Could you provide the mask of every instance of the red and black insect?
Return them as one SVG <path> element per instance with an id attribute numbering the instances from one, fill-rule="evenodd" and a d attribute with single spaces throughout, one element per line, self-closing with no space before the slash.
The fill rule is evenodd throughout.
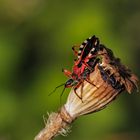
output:
<path id="1" fill-rule="evenodd" d="M 106 54 L 107 57 L 108 57 L 109 61 L 107 64 L 107 65 L 111 65 L 117 67 L 118 71 L 117 72 L 121 75 L 119 76 L 123 77 L 125 81 L 126 76 L 129 80 L 130 76 L 130 72 L 121 64 L 120 59 L 115 57 L 111 49 L 110 49 L 99 43 L 99 39 L 94 36 L 93 37 L 88 39 L 81 44 L 84 45 L 79 48 L 79 53 L 74 49 L 73 49 L 75 54 L 79 54 L 78 56 L 78 60 L 76 60 L 74 65 L 73 67 L 73 71 L 71 72 L 67 70 L 64 70 L 64 74 L 70 78 L 65 84 L 65 88 L 69 87 L 73 87 L 75 92 L 78 97 L 78 93 L 77 95 L 76 90 L 81 84 L 83 88 L 83 82 L 86 81 L 95 86 L 90 80 L 89 77 L 90 73 L 92 73 L 93 72 L 96 65 L 98 65 L 98 70 L 99 68 L 102 77 L 104 81 L 111 85 L 114 89 L 121 91 L 124 90 L 124 83 L 121 83 L 120 80 L 117 80 L 115 73 L 112 73 L 111 70 L 107 69 L 102 63 L 103 56 Z M 81 97 L 78 98 L 82 98 L 82 94 L 81 93 Z M 108 59 L 107 58 L 103 58 L 106 59 Z M 84 44 L 85 43 L 87 44 Z M 80 49 L 81 48 L 83 49 Z"/>
<path id="2" fill-rule="evenodd" d="M 95 65 L 98 63 L 99 59 L 96 54 L 100 49 L 99 39 L 94 36 L 92 36 L 84 41 L 79 47 L 79 51 L 75 51 L 77 50 L 74 48 L 78 46 L 73 47 L 74 54 L 77 56 L 77 60 L 75 60 L 74 65 L 71 72 L 65 69 L 63 69 L 64 74 L 68 77 L 70 78 L 65 84 L 65 88 L 72 87 L 73 87 L 75 92 L 78 97 L 81 98 L 83 97 L 79 97 L 77 93 L 76 92 L 76 90 L 81 84 L 83 88 L 83 82 L 86 81 L 94 86 L 96 86 L 90 81 L 89 77 L 90 73 L 94 70 Z"/>
<path id="3" fill-rule="evenodd" d="M 88 82 L 94 86 L 96 86 L 90 81 L 89 76 L 89 74 L 93 71 L 96 64 L 98 63 L 99 59 L 96 58 L 96 54 L 99 50 L 100 45 L 99 44 L 99 39 L 94 36 L 92 36 L 84 41 L 80 46 L 76 46 L 72 47 L 72 49 L 77 58 L 74 63 L 74 65 L 71 72 L 65 69 L 62 70 L 67 77 L 71 79 L 66 80 L 68 81 L 67 82 L 55 88 L 55 90 L 53 92 L 59 87 L 63 85 L 64 85 L 64 88 L 62 93 L 62 95 L 65 89 L 66 88 L 73 87 L 75 92 L 77 96 L 81 99 L 83 97 L 81 97 L 76 93 L 76 89 L 81 85 L 83 86 L 83 84 L 84 80 Z M 74 48 L 78 47 L 79 49 L 78 51 Z"/>
<path id="4" fill-rule="evenodd" d="M 120 81 L 117 81 L 115 76 L 113 72 L 113 75 L 110 70 L 105 68 L 107 67 L 103 65 L 102 60 L 104 55 L 106 54 L 107 58 L 108 56 L 110 61 L 109 61 L 108 65 L 112 65 L 113 66 L 118 67 L 118 71 L 121 76 L 125 78 L 125 77 L 129 77 L 130 75 L 128 71 L 126 73 L 125 71 L 118 58 L 115 58 L 113 52 L 108 48 L 101 44 L 100 43 L 98 38 L 94 36 L 92 36 L 84 41 L 80 46 L 75 46 L 72 48 L 77 58 L 74 63 L 74 65 L 71 72 L 65 69 L 63 69 L 64 74 L 69 78 L 65 83 L 55 88 L 55 89 L 53 92 L 59 87 L 63 85 L 64 85 L 64 88 L 61 95 L 62 95 L 65 89 L 66 88 L 73 87 L 75 93 L 81 100 L 82 98 L 82 93 L 80 97 L 76 92 L 76 90 L 80 85 L 81 87 L 81 92 L 82 90 L 84 81 L 86 81 L 94 86 L 96 86 L 90 81 L 89 74 L 93 72 L 96 65 L 98 65 L 98 70 L 99 68 L 102 77 L 104 81 L 108 82 L 114 89 L 120 90 L 120 91 L 124 89 L 124 84 L 120 84 Z M 74 48 L 78 47 L 79 49 L 78 51 Z"/>

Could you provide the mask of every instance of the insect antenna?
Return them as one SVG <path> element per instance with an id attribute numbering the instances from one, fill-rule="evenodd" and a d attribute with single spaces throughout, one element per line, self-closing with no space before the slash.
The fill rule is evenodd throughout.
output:
<path id="1" fill-rule="evenodd" d="M 61 94 L 60 95 L 60 106 L 62 102 L 61 98 L 64 92 L 66 87 L 64 85 L 64 87 Z"/>
<path id="2" fill-rule="evenodd" d="M 64 87 L 60 96 L 61 98 L 64 92 L 66 87 L 64 85 Z"/>
<path id="3" fill-rule="evenodd" d="M 60 87 L 66 84 L 64 83 L 58 86 L 50 93 L 49 93 L 48 97 L 49 96 L 53 93 Z M 64 90 L 66 88 L 62 89 Z M 63 91 L 63 92 L 64 92 L 65 91 Z M 61 92 L 61 94 L 62 94 L 62 93 Z"/>

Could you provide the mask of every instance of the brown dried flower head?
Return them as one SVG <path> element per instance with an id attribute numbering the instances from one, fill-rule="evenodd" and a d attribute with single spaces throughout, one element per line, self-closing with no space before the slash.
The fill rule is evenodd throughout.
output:
<path id="1" fill-rule="evenodd" d="M 115 97 L 125 90 L 129 93 L 131 93 L 133 89 L 138 87 L 137 86 L 138 78 L 125 66 L 121 64 L 120 59 L 114 57 L 113 52 L 109 49 L 102 45 L 100 46 L 103 46 L 101 51 L 98 51 L 97 55 L 100 59 L 98 60 L 100 60 L 95 66 L 94 70 L 90 73 L 89 78 L 91 82 L 91 83 L 84 81 L 82 85 L 76 90 L 77 95 L 79 96 L 76 95 L 74 89 L 72 88 L 70 92 L 67 100 L 65 105 L 62 107 L 58 113 L 54 113 L 50 115 L 45 128 L 36 136 L 35 140 L 49 140 L 53 138 L 55 136 L 60 133 L 60 134 L 65 133 L 67 129 L 66 129 L 69 124 L 77 118 L 82 115 L 88 114 L 91 113 L 96 112 L 106 107 L 107 103 L 108 104 L 115 99 Z M 82 97 L 81 99 L 78 97 Z"/>
<path id="2" fill-rule="evenodd" d="M 73 88 L 71 91 L 68 98 L 66 103 L 64 106 L 66 110 L 69 114 L 71 117 L 76 118 L 81 115 L 87 114 L 98 111 L 104 108 L 109 103 L 120 93 L 125 90 L 127 90 L 130 94 L 134 87 L 138 88 L 137 87 L 137 83 L 138 79 L 137 78 L 128 68 L 121 64 L 120 59 L 114 57 L 114 56 L 111 50 L 107 48 L 104 48 L 103 51 L 98 53 L 101 57 L 101 62 L 100 62 L 95 66 L 95 70 L 90 74 L 90 79 L 92 83 L 97 86 L 94 86 L 89 83 L 85 81 L 83 89 L 81 91 L 82 86 L 77 89 L 77 92 L 82 99 L 81 101 L 76 94 L 75 95 Z"/>

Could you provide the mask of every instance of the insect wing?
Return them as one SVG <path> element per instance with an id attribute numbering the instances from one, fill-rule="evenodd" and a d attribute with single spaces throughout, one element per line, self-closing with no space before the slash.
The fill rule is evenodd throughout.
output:
<path id="1" fill-rule="evenodd" d="M 98 49 L 95 48 L 99 45 L 99 39 L 95 37 L 95 35 L 85 40 L 82 44 L 86 45 L 85 46 L 82 51 L 83 52 L 79 51 L 78 55 L 79 53 L 78 57 L 79 55 L 80 60 L 84 60 L 90 53 L 94 53 L 92 52 Z M 84 44 L 85 43 L 87 44 Z"/>

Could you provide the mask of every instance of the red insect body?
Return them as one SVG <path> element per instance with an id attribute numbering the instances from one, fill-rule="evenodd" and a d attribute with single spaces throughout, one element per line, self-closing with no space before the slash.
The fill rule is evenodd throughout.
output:
<path id="1" fill-rule="evenodd" d="M 63 91 L 61 95 L 62 95 L 66 87 L 67 88 L 71 87 L 73 88 L 76 95 L 81 99 L 82 99 L 82 92 L 84 84 L 84 81 L 86 81 L 97 88 L 90 80 L 89 75 L 93 72 L 96 65 L 97 65 L 100 71 L 102 77 L 104 81 L 109 82 L 107 83 L 111 84 L 114 89 L 122 90 L 124 88 L 124 84 L 120 84 L 120 81 L 117 81 L 115 78 L 114 74 L 111 73 L 107 67 L 102 64 L 104 64 L 102 60 L 105 53 L 109 57 L 112 62 L 113 63 L 109 63 L 110 65 L 114 65 L 118 67 L 118 70 L 121 76 L 125 78 L 125 77 L 130 78 L 131 75 L 129 70 L 124 68 L 123 64 L 122 66 L 119 59 L 114 57 L 113 53 L 110 49 L 99 43 L 99 39 L 94 36 L 90 38 L 89 38 L 83 42 L 80 46 L 75 46 L 72 48 L 77 58 L 77 60 L 75 60 L 74 65 L 72 68 L 72 72 L 65 69 L 63 69 L 64 74 L 69 78 L 65 83 L 57 87 L 56 87 L 54 91 L 59 87 L 63 85 L 64 85 L 64 87 Z M 76 89 L 81 86 L 81 94 L 80 96 L 76 93 Z M 80 49 L 78 51 L 74 48 L 77 47 Z M 134 83 L 133 83 L 134 85 L 136 84 Z"/>
<path id="2" fill-rule="evenodd" d="M 95 50 L 94 48 L 98 47 L 99 43 L 98 37 L 97 39 L 94 35 L 93 37 L 88 39 L 83 42 L 81 46 L 79 46 L 79 51 L 77 52 L 73 46 L 73 49 L 74 53 L 78 58 L 74 63 L 74 65 L 72 69 L 72 74 L 70 71 L 66 70 L 64 70 L 65 75 L 76 80 L 77 77 L 80 78 L 81 74 L 84 72 L 85 68 L 89 68 L 90 70 L 90 68 L 87 63 L 89 59 L 90 59 L 95 56 L 91 54 L 91 50 L 93 49 Z M 77 47 L 76 45 L 75 47 Z"/>
<path id="3" fill-rule="evenodd" d="M 77 60 L 75 60 L 74 65 L 72 69 L 72 72 L 69 71 L 65 69 L 63 71 L 66 76 L 70 78 L 66 83 L 64 88 L 73 87 L 76 94 L 79 98 L 83 98 L 77 95 L 76 90 L 80 85 L 83 85 L 84 80 L 85 80 L 91 84 L 95 86 L 93 83 L 91 83 L 89 78 L 90 70 L 94 69 L 92 68 L 88 65 L 88 61 L 92 58 L 96 56 L 95 54 L 98 49 L 99 45 L 99 39 L 94 36 L 86 40 L 82 43 L 83 44 L 79 46 L 79 50 L 78 53 L 75 49 L 76 46 L 72 48 L 74 52 L 74 53 L 77 57 Z"/>

